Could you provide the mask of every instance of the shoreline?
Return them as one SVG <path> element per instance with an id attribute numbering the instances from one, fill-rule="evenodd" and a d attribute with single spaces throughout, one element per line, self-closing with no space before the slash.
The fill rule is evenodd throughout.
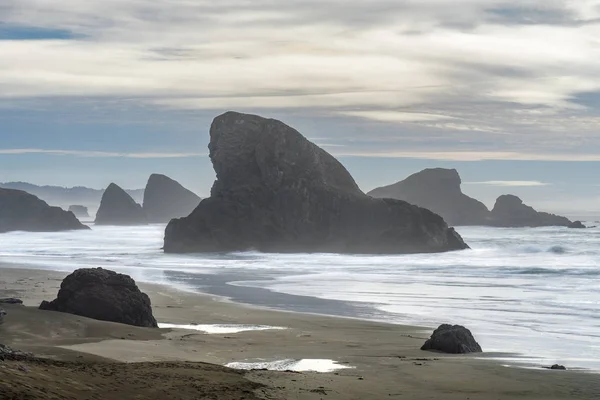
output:
<path id="1" fill-rule="evenodd" d="M 88 361 L 107 360 L 130 363 L 148 362 L 203 363 L 223 365 L 233 362 L 245 362 L 318 359 L 332 360 L 348 368 L 329 373 L 257 371 L 244 372 L 245 378 L 269 388 L 269 398 L 280 399 L 294 398 L 311 400 L 322 398 L 324 392 L 332 399 L 380 399 L 405 395 L 409 398 L 480 399 L 590 399 L 600 395 L 600 384 L 587 373 L 576 371 L 557 372 L 540 369 L 508 368 L 485 354 L 457 356 L 426 352 L 418 350 L 431 331 L 424 333 L 423 328 L 345 318 L 264 309 L 220 299 L 210 295 L 184 292 L 162 285 L 139 283 L 140 288 L 151 297 L 155 317 L 160 323 L 189 324 L 239 324 L 277 326 L 287 329 L 220 334 L 210 334 L 180 329 L 157 329 L 139 328 L 35 309 L 41 301 L 54 299 L 65 273 L 32 269 L 0 268 L 0 297 L 21 297 L 29 307 L 2 306 L 9 312 L 0 330 L 0 343 L 45 357 Z"/>
<path id="2" fill-rule="evenodd" d="M 141 290 L 147 293 L 164 294 L 168 297 L 178 293 L 187 297 L 198 297 L 215 304 L 229 304 L 231 307 L 285 315 L 301 315 L 323 319 L 339 319 L 408 329 L 417 337 L 424 342 L 437 326 L 429 326 L 399 323 L 381 319 L 357 316 L 356 313 L 361 309 L 371 309 L 369 303 L 351 302 L 273 292 L 266 288 L 250 287 L 239 285 L 227 285 L 236 274 L 221 274 L 217 275 L 201 274 L 192 274 L 181 271 L 165 271 L 176 276 L 174 279 L 167 278 L 168 282 L 154 283 L 139 281 L 137 283 Z M 531 370 L 542 370 L 553 364 L 550 360 L 517 352 L 495 351 L 487 351 L 483 353 L 469 355 L 471 359 L 495 363 L 504 367 Z M 287 309 L 284 303 L 278 303 L 279 308 L 272 306 L 272 298 L 267 302 L 271 305 L 257 304 L 250 301 L 243 301 L 243 296 L 238 292 L 245 290 L 253 291 L 280 299 L 285 299 L 288 303 L 295 299 L 307 299 L 312 303 L 320 308 L 326 305 L 332 305 L 340 306 L 349 311 L 347 315 L 337 313 Z M 38 268 L 32 265 L 25 265 L 9 264 L 0 262 L 0 272 L 10 269 L 19 274 L 30 271 L 43 275 L 50 275 L 50 279 L 62 279 L 71 272 Z M 188 276 L 193 275 L 202 279 L 207 279 L 211 284 L 203 287 L 208 291 L 201 291 L 199 286 L 192 285 L 178 281 L 177 276 Z M 27 306 L 38 306 L 42 300 L 52 300 L 56 296 L 42 297 L 38 296 L 22 298 Z M 570 371 L 588 374 L 600 374 L 600 370 L 567 366 Z M 238 293 L 222 294 L 225 287 L 230 291 Z M 178 324 L 190 324 L 185 320 L 179 320 Z M 158 323 L 173 323 L 173 321 L 161 321 L 157 318 Z M 0 297 L 9 297 L 2 294 L 2 289 L 0 285 Z M 212 289 L 216 287 L 220 289 L 218 294 Z M 59 284 L 55 288 L 57 293 Z M 461 324 L 461 320 L 454 323 Z M 230 321 L 229 323 L 241 323 L 237 322 Z M 153 300 L 153 310 L 155 305 Z"/>

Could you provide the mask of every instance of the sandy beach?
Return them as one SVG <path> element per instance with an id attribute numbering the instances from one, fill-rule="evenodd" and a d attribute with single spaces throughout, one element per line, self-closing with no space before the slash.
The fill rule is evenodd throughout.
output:
<path id="1" fill-rule="evenodd" d="M 542 369 L 509 368 L 496 361 L 474 356 L 451 356 L 420 351 L 420 347 L 430 333 L 422 328 L 264 309 L 237 304 L 211 296 L 179 291 L 165 286 L 140 284 L 140 288 L 150 296 L 158 324 L 234 324 L 271 326 L 283 329 L 208 334 L 194 330 L 139 328 L 35 309 L 41 301 L 54 299 L 65 273 L 0 267 L 0 297 L 17 297 L 24 300 L 25 306 L 2 306 L 8 313 L 5 324 L 0 325 L 0 343 L 49 360 L 11 361 L 0 363 L 0 399 L 112 399 L 116 398 L 171 399 L 211 398 L 218 399 L 380 399 L 387 398 L 410 399 L 600 399 L 600 378 L 594 374 L 571 371 L 550 371 Z M 228 363 L 303 359 L 330 359 L 345 368 L 325 373 L 310 372 L 244 371 L 223 368 Z"/>

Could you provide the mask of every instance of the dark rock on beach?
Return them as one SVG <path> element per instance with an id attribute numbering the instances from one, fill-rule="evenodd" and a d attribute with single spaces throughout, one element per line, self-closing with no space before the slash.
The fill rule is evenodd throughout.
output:
<path id="1" fill-rule="evenodd" d="M 1 325 L 4 321 L 4 316 L 7 315 L 6 311 L 4 309 L 0 309 L 0 323 Z"/>
<path id="2" fill-rule="evenodd" d="M 111 183 L 105 191 L 102 197 L 101 204 L 96 216 L 95 225 L 142 225 L 147 224 L 146 217 L 141 205 L 135 202 L 131 196 L 116 184 Z"/>
<path id="3" fill-rule="evenodd" d="M 130 276 L 99 268 L 78 269 L 63 280 L 57 298 L 51 302 L 43 301 L 39 308 L 45 310 L 64 312 L 104 321 L 108 321 L 143 327 L 157 327 L 157 322 L 153 316 L 149 297 L 144 293 L 140 291 L 135 282 Z"/>
<path id="4" fill-rule="evenodd" d="M 556 370 L 567 370 L 567 368 L 565 366 L 557 364 L 555 364 L 547 368 L 547 369 Z"/>
<path id="5" fill-rule="evenodd" d="M 152 174 L 149 179 L 144 194 L 143 209 L 149 222 L 156 223 L 168 222 L 174 218 L 178 218 L 187 216 L 197 207 L 201 200 L 197 195 L 184 187 L 176 181 L 164 175 L 156 174 Z"/>
<path id="6" fill-rule="evenodd" d="M 377 198 L 392 198 L 402 200 L 415 205 L 426 208 L 442 216 L 449 225 L 487 225 L 491 218 L 490 211 L 483 203 L 462 193 L 461 188 L 461 179 L 456 169 L 433 168 L 426 169 L 392 185 L 377 188 L 367 194 Z"/>
<path id="7" fill-rule="evenodd" d="M 543 212 L 539 212 L 529 206 L 525 205 L 519 197 L 512 195 L 503 195 L 498 198 L 492 211 L 493 225 L 500 227 L 531 227 L 554 226 L 562 226 L 567 227 L 573 224 L 568 218 Z"/>
<path id="8" fill-rule="evenodd" d="M 23 304 L 23 301 L 19 299 L 15 298 L 0 298 L 0 304 Z"/>
<path id="9" fill-rule="evenodd" d="M 13 349 L 5 345 L 0 344 L 0 361 L 11 360 L 21 360 L 33 357 L 32 353 L 29 353 L 18 350 Z"/>
<path id="10" fill-rule="evenodd" d="M 458 325 L 453 325 L 443 324 L 435 330 L 431 336 L 420 349 L 438 351 L 451 354 L 462 354 L 478 352 L 483 352 L 480 346 L 476 341 L 471 332 L 465 327 Z"/>
<path id="11" fill-rule="evenodd" d="M 58 207 L 53 207 L 49 205 L 35 196 L 20 190 L 6 189 L 0 189 L 0 233 L 15 231 L 50 232 L 90 229 L 78 220 L 73 213 L 64 210 Z"/>
<path id="12" fill-rule="evenodd" d="M 209 252 L 255 250 L 270 252 L 405 253 L 438 252 L 468 248 L 461 237 L 435 213 L 400 200 L 371 198 L 361 191 L 348 171 L 332 156 L 280 121 L 228 111 L 214 120 L 210 130 L 209 154 L 217 176 L 209 198 L 204 199 L 189 217 L 172 220 L 166 228 L 164 247 L 165 252 Z"/>
<path id="13" fill-rule="evenodd" d="M 71 205 L 68 211 L 72 212 L 77 218 L 88 218 L 90 217 L 89 212 L 87 207 L 80 205 Z"/>

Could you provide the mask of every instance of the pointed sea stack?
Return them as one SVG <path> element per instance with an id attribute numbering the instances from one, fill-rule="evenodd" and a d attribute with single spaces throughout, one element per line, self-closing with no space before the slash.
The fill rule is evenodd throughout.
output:
<path id="1" fill-rule="evenodd" d="M 142 225 L 147 224 L 146 218 L 141 206 L 134 201 L 132 197 L 121 188 L 112 182 L 105 191 L 102 197 L 101 203 L 96 216 L 95 225 Z"/>
<path id="2" fill-rule="evenodd" d="M 499 227 L 532 227 L 555 226 L 561 226 L 568 227 L 574 224 L 568 218 L 544 212 L 539 212 L 527 205 L 518 197 L 514 195 L 503 195 L 498 198 L 492 211 L 493 225 Z"/>
<path id="3" fill-rule="evenodd" d="M 149 179 L 144 194 L 143 209 L 149 222 L 154 223 L 165 223 L 174 218 L 178 218 L 187 216 L 197 207 L 201 200 L 197 195 L 184 187 L 176 181 L 164 175 L 156 174 L 152 174 Z"/>
<path id="4" fill-rule="evenodd" d="M 80 222 L 73 213 L 64 210 L 58 207 L 49 206 L 46 202 L 33 195 L 23 191 L 10 189 L 0 189 L 0 233 L 15 231 L 48 232 L 89 229 L 90 228 Z"/>
<path id="5" fill-rule="evenodd" d="M 402 253 L 439 252 L 468 248 L 459 235 L 447 225 L 441 217 L 428 210 L 414 206 L 400 200 L 371 198 L 361 191 L 350 174 L 335 158 L 303 137 L 299 132 L 279 121 L 235 112 L 227 112 L 214 120 L 210 130 L 209 154 L 217 176 L 211 192 L 211 197 L 203 200 L 189 217 L 172 220 L 166 228 L 164 247 L 165 252 L 210 252 L 256 250 L 270 252 Z"/>
<path id="6" fill-rule="evenodd" d="M 392 185 L 377 188 L 367 194 L 377 198 L 392 198 L 402 200 L 418 206 L 426 208 L 442 216 L 449 225 L 487 225 L 491 218 L 490 211 L 483 203 L 462 193 L 461 188 L 461 178 L 455 169 L 432 168 L 434 169 L 426 169 Z"/>

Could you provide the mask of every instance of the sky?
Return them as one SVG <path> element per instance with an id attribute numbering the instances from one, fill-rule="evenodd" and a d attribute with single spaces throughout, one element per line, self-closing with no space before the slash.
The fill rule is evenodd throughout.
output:
<path id="1" fill-rule="evenodd" d="M 207 155 L 208 131 L 212 118 L 230 109 L 283 120 L 342 161 L 365 191 L 403 179 L 427 166 L 457 168 L 463 179 L 463 191 L 492 206 L 497 195 L 513 192 L 538 209 L 574 215 L 600 215 L 600 0 L 254 0 L 1 0 L 0 9 L 0 181 L 26 181 L 38 184 L 102 187 L 113 181 L 127 188 L 143 187 L 150 173 L 165 173 L 205 197 L 215 177 Z"/>

